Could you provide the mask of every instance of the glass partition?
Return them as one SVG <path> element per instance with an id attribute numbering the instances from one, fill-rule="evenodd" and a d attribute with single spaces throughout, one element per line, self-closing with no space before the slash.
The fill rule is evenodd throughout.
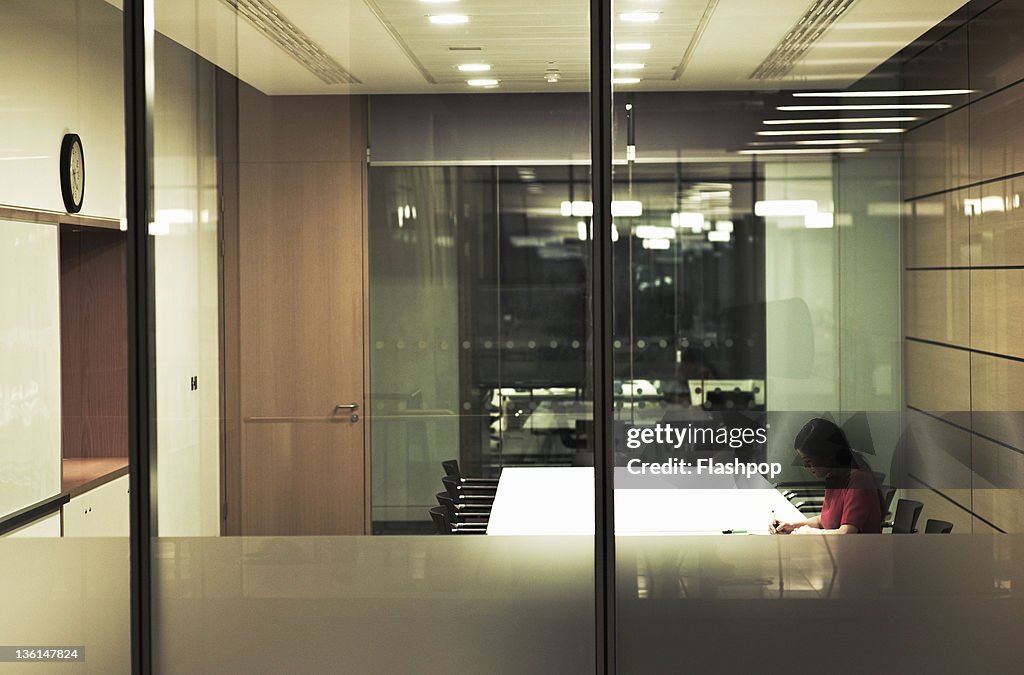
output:
<path id="1" fill-rule="evenodd" d="M 824 663 L 837 672 L 861 672 L 870 665 L 844 659 L 836 631 L 870 647 L 885 666 L 911 670 L 972 668 L 968 654 L 939 657 L 920 639 L 990 645 L 987 630 L 1002 635 L 1020 607 L 1002 566 L 1018 553 L 1014 540 L 979 535 L 1017 531 L 1019 437 L 1008 382 L 1017 357 L 999 314 L 1017 262 L 996 253 L 1016 210 L 1007 157 L 991 126 L 1014 95 L 1009 78 L 992 83 L 974 59 L 997 71 L 1016 58 L 992 47 L 998 21 L 1020 16 L 1009 8 L 984 10 L 957 2 L 911 8 L 836 2 L 688 9 L 613 3 L 615 149 L 613 219 L 615 302 L 615 483 L 617 666 L 624 672 L 661 672 L 683 666 L 731 671 Z M 1011 648 L 1004 644 L 985 656 L 994 669 Z M 952 537 L 898 536 L 952 531 Z"/>
<path id="2" fill-rule="evenodd" d="M 544 8 L 408 2 L 157 2 L 154 47 L 154 214 L 158 531 L 154 546 L 154 663 L 157 670 L 326 670 L 339 664 L 374 671 L 594 669 L 593 535 L 546 537 L 485 536 L 532 531 L 515 502 L 540 488 L 528 477 L 519 487 L 496 481 L 526 466 L 591 467 L 590 249 L 571 207 L 589 201 L 588 5 L 564 1 Z M 521 37 L 544 25 L 552 37 L 524 51 Z"/>
<path id="3" fill-rule="evenodd" d="M 122 14 L 103 0 L 56 0 L 43 2 L 8 2 L 0 5 L 0 72 L 4 72 L 0 104 L 0 517 L 0 587 L 5 602 L 0 624 L 0 668 L 9 673 L 60 668 L 85 672 L 126 672 L 129 667 L 129 589 L 127 329 L 123 73 L 121 42 Z"/>

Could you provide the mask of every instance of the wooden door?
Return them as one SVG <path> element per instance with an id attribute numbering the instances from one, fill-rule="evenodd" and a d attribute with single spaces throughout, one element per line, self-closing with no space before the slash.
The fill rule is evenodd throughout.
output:
<path id="1" fill-rule="evenodd" d="M 225 334 L 230 338 L 236 324 L 237 371 L 225 368 L 226 420 L 230 428 L 224 436 L 229 447 L 225 467 L 228 510 L 225 533 L 248 535 L 326 535 L 363 534 L 365 527 L 367 474 L 364 449 L 364 233 L 365 151 L 329 156 L 295 156 L 285 137 L 330 132 L 310 126 L 310 115 L 300 116 L 298 129 L 286 107 L 309 104 L 315 116 L 326 105 L 325 119 L 331 119 L 329 97 L 316 101 L 292 99 L 281 104 L 284 110 L 250 96 L 249 105 L 269 105 L 265 119 L 277 117 L 274 139 L 282 148 L 277 154 L 248 156 L 242 151 L 237 170 L 237 234 L 232 244 L 225 247 L 225 294 L 237 296 L 237 307 L 226 307 Z M 227 390 L 237 387 L 237 397 Z"/>

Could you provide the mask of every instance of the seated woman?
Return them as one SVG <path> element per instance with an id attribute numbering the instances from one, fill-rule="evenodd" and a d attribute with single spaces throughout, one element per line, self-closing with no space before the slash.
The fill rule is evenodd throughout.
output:
<path id="1" fill-rule="evenodd" d="M 883 498 L 875 482 L 873 474 L 858 467 L 845 433 L 833 422 L 819 418 L 808 421 L 796 436 L 795 447 L 805 466 L 814 476 L 825 479 L 825 492 L 821 515 L 809 519 L 793 522 L 773 521 L 768 528 L 772 534 L 836 534 L 881 533 Z"/>

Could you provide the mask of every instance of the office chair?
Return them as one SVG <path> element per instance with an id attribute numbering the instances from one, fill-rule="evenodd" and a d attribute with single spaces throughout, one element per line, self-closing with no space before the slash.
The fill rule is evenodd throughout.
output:
<path id="1" fill-rule="evenodd" d="M 486 534 L 487 524 L 486 520 L 474 522 L 467 522 L 455 517 L 454 509 L 449 505 L 430 508 L 431 517 L 439 533 L 448 534 Z"/>
<path id="2" fill-rule="evenodd" d="M 897 503 L 894 517 L 892 523 L 883 523 L 883 527 L 891 527 L 892 534 L 911 534 L 917 532 L 916 527 L 923 505 L 921 502 L 913 500 L 899 499 Z"/>
<path id="3" fill-rule="evenodd" d="M 442 466 L 447 476 L 455 479 L 466 485 L 483 486 L 491 486 L 496 487 L 499 479 L 485 478 L 464 478 L 461 473 L 457 459 L 448 460 L 442 461 Z"/>
<path id="4" fill-rule="evenodd" d="M 440 507 L 445 509 L 450 521 L 455 522 L 487 522 L 490 516 L 490 510 L 489 506 L 468 505 L 457 503 L 445 492 L 435 494 Z"/>
<path id="5" fill-rule="evenodd" d="M 896 488 L 888 488 L 885 492 L 885 496 L 883 516 L 886 517 L 890 514 L 893 500 L 895 496 L 896 492 Z"/>
<path id="6" fill-rule="evenodd" d="M 495 488 L 491 487 L 479 487 L 463 485 L 458 480 L 451 477 L 446 476 L 441 480 L 444 486 L 449 495 L 456 503 L 471 504 L 484 504 L 489 505 L 493 503 L 495 496 Z"/>
<path id="7" fill-rule="evenodd" d="M 925 533 L 935 533 L 946 534 L 950 533 L 954 525 L 951 522 L 934 519 L 927 519 L 925 527 Z"/>
<path id="8" fill-rule="evenodd" d="M 442 507 L 435 507 L 428 510 L 435 527 L 437 534 L 451 534 L 451 529 L 449 523 L 447 514 Z"/>

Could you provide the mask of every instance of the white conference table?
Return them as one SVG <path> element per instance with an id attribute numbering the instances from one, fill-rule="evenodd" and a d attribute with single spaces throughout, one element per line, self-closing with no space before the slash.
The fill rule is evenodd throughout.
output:
<path id="1" fill-rule="evenodd" d="M 716 488 L 682 488 L 614 489 L 615 533 L 620 536 L 642 536 L 704 534 L 720 534 L 725 530 L 755 534 L 768 534 L 768 525 L 774 515 L 784 522 L 806 518 L 761 476 L 755 476 L 744 483 L 761 487 L 730 487 L 720 482 Z M 594 480 L 592 467 L 509 467 L 502 470 L 487 529 L 488 535 L 594 535 Z"/>

